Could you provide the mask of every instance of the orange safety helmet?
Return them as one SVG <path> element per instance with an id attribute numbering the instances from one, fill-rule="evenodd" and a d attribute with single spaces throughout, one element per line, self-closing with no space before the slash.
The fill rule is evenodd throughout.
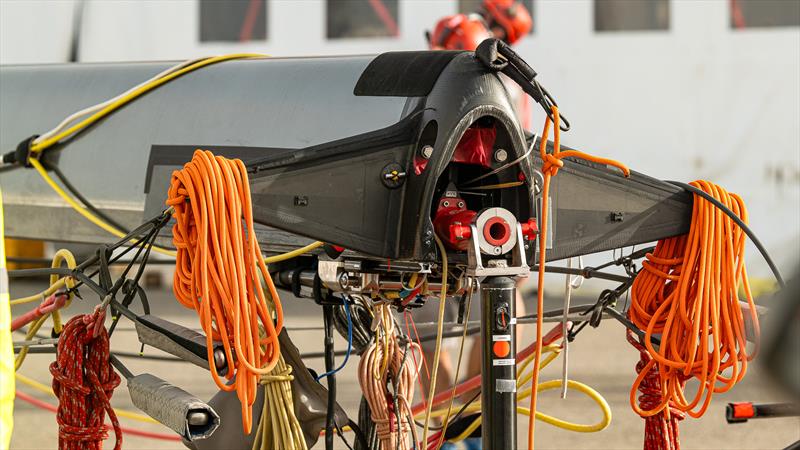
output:
<path id="1" fill-rule="evenodd" d="M 526 7 L 518 0 L 483 0 L 483 6 L 490 28 L 498 27 L 503 30 L 505 34 L 503 40 L 509 44 L 513 44 L 520 39 L 532 29 L 532 19 L 530 14 Z"/>
<path id="2" fill-rule="evenodd" d="M 471 51 L 475 50 L 482 41 L 492 36 L 482 18 L 477 15 L 473 15 L 457 14 L 443 18 L 436 25 L 432 34 L 428 32 L 428 39 L 430 48 L 434 50 L 467 50 Z"/>

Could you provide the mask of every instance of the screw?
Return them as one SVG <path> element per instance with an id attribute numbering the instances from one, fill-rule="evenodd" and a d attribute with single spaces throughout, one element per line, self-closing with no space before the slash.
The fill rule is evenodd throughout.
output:
<path id="1" fill-rule="evenodd" d="M 432 156 L 434 150 L 432 146 L 430 145 L 424 145 L 420 150 L 420 154 L 423 158 L 428 159 Z"/>
<path id="2" fill-rule="evenodd" d="M 501 247 L 494 247 L 493 252 L 494 250 L 494 254 L 498 255 L 501 254 L 502 250 Z"/>
<path id="3" fill-rule="evenodd" d="M 349 278 L 346 272 L 343 272 L 339 275 L 338 280 L 339 284 L 342 289 L 346 289 L 349 284 Z"/>
<path id="4" fill-rule="evenodd" d="M 501 163 L 506 161 L 508 157 L 508 155 L 507 151 L 501 148 L 502 149 L 497 149 L 494 154 L 494 158 L 496 162 L 500 162 Z"/>
<path id="5" fill-rule="evenodd" d="M 214 363 L 218 371 L 220 371 L 225 368 L 226 368 L 227 364 L 226 358 L 225 354 L 223 350 L 218 348 L 213 351 L 213 355 Z"/>

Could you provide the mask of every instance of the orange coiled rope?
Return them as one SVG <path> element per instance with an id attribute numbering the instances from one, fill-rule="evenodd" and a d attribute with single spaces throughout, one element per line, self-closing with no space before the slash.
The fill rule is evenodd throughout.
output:
<path id="1" fill-rule="evenodd" d="M 634 411 L 645 418 L 657 415 L 669 416 L 670 408 L 698 418 L 706 411 L 713 393 L 727 392 L 746 374 L 747 363 L 756 355 L 758 344 L 751 353 L 747 351 L 744 315 L 737 291 L 741 285 L 748 303 L 756 343 L 760 333 L 756 311 L 747 277 L 744 254 L 746 234 L 730 217 L 710 202 L 695 193 L 690 230 L 688 234 L 659 241 L 653 252 L 647 255 L 631 289 L 631 305 L 629 317 L 637 327 L 645 330 L 644 347 L 649 357 L 632 386 L 630 400 Z M 690 184 L 713 196 L 747 224 L 747 211 L 741 198 L 712 183 L 700 180 Z M 636 405 L 636 392 L 652 371 L 657 371 L 660 382 L 659 401 Z M 689 378 L 697 378 L 699 385 L 695 395 L 687 397 L 683 387 Z M 661 334 L 661 345 L 656 349 L 650 339 L 655 334 Z"/>
<path id="2" fill-rule="evenodd" d="M 236 391 L 241 404 L 244 432 L 250 433 L 252 425 L 252 410 L 260 375 L 267 375 L 276 366 L 280 353 L 278 337 L 283 325 L 283 315 L 280 301 L 266 266 L 254 233 L 249 183 L 246 168 L 240 160 L 214 156 L 211 152 L 196 150 L 191 161 L 180 170 L 173 172 L 167 202 L 174 210 L 173 242 L 177 250 L 173 292 L 180 303 L 197 311 L 201 325 L 207 336 L 209 366 L 215 383 L 223 391 Z M 222 341 L 228 366 L 224 376 L 233 381 L 229 386 L 219 375 L 213 357 L 213 340 Z M 271 317 L 260 278 L 266 282 L 275 312 L 275 323 Z M 259 325 L 263 325 L 264 335 L 260 337 Z"/>
<path id="3" fill-rule="evenodd" d="M 543 318 L 544 280 L 547 242 L 546 242 L 548 218 L 549 189 L 551 178 L 558 173 L 559 168 L 563 167 L 563 158 L 576 158 L 615 167 L 627 177 L 631 174 L 626 166 L 614 160 L 598 157 L 574 150 L 560 151 L 560 115 L 556 106 L 552 106 L 552 111 L 554 130 L 553 153 L 547 153 L 547 145 L 551 121 L 550 117 L 546 118 L 541 140 L 540 155 L 543 161 L 542 173 L 544 177 L 541 195 L 541 214 L 539 220 L 539 251 L 537 301 L 537 318 L 535 356 L 533 367 L 532 386 L 530 400 L 530 411 L 528 429 L 528 449 L 534 449 L 534 441 L 535 419 L 540 362 L 542 349 L 542 338 Z"/>

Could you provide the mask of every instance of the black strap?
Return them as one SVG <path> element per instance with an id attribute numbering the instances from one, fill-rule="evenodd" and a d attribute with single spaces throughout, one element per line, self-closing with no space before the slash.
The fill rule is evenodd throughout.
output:
<path id="1" fill-rule="evenodd" d="M 484 64 L 489 70 L 502 72 L 516 83 L 543 108 L 545 112 L 551 120 L 555 120 L 552 114 L 552 106 L 557 106 L 555 99 L 535 79 L 537 73 L 507 44 L 500 39 L 490 38 L 481 42 L 475 52 L 476 58 Z M 559 112 L 561 130 L 567 132 L 570 128 L 569 121 Z"/>

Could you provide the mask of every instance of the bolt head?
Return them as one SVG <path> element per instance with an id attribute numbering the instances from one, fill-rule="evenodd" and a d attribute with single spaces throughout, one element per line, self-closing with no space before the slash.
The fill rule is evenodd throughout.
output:
<path id="1" fill-rule="evenodd" d="M 420 156 L 421 156 L 426 159 L 429 159 L 433 154 L 434 148 L 430 145 L 424 145 L 420 150 Z"/>
<path id="2" fill-rule="evenodd" d="M 339 275 L 338 280 L 339 284 L 342 289 L 346 289 L 348 287 L 349 283 L 349 278 L 346 272 L 343 272 Z"/>
<path id="3" fill-rule="evenodd" d="M 508 158 L 508 153 L 506 150 L 502 149 L 497 149 L 494 153 L 494 157 L 495 161 L 500 163 L 505 162 Z"/>

